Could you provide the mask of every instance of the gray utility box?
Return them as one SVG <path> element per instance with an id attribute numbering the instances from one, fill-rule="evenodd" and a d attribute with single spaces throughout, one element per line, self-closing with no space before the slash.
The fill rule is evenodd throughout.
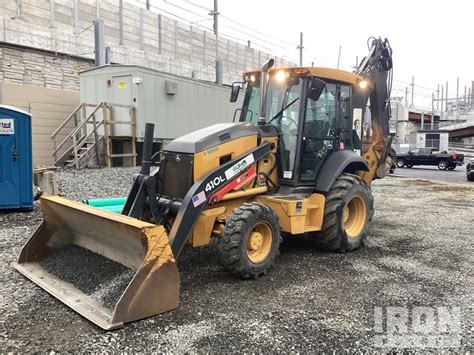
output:
<path id="1" fill-rule="evenodd" d="M 241 105 L 243 94 L 237 103 L 229 103 L 230 87 L 193 79 L 178 76 L 134 65 L 107 65 L 81 72 L 79 76 L 80 80 L 80 94 L 81 102 L 95 104 L 103 102 L 134 106 L 136 110 L 136 136 L 138 141 L 143 141 L 145 122 L 155 123 L 155 141 L 165 142 L 188 133 L 216 123 L 231 122 L 235 111 Z M 119 107 L 113 107 L 113 121 L 130 121 L 130 116 L 127 108 Z M 125 137 L 130 136 L 130 125 L 116 124 L 112 135 L 118 137 Z"/>

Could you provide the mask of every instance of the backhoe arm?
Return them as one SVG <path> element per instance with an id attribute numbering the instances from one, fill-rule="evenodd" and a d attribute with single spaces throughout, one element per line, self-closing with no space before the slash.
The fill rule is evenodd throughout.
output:
<path id="1" fill-rule="evenodd" d="M 375 179 L 385 177 L 389 170 L 392 163 L 392 159 L 388 154 L 391 148 L 391 138 L 389 130 L 390 108 L 390 96 L 392 81 L 392 50 L 387 39 L 373 38 L 369 54 L 361 63 L 355 72 L 365 78 L 367 82 L 368 88 L 360 88 L 355 92 L 353 100 L 355 109 L 361 109 L 363 113 L 370 98 L 371 125 L 372 135 L 367 134 L 364 142 L 368 145 L 368 149 L 363 149 L 363 157 L 367 162 L 370 170 L 361 174 L 362 178 L 369 184 Z"/>

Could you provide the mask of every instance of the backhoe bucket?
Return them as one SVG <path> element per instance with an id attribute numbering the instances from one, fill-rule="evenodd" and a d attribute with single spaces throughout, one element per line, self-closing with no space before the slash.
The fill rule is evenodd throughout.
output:
<path id="1" fill-rule="evenodd" d="M 14 265 L 16 269 L 52 295 L 100 327 L 107 330 L 119 328 L 125 323 L 168 311 L 178 306 L 180 278 L 165 228 L 125 216 L 105 211 L 80 203 L 53 196 L 41 198 L 43 221 L 22 250 L 18 262 Z"/>

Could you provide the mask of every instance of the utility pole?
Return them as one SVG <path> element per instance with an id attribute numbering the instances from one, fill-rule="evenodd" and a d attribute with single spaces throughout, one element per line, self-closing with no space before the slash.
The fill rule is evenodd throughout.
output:
<path id="1" fill-rule="evenodd" d="M 447 114 L 448 110 L 448 95 L 449 97 L 448 92 L 449 92 L 448 89 L 448 81 L 446 81 L 446 87 L 445 102 L 445 111 Z"/>
<path id="2" fill-rule="evenodd" d="M 437 88 L 437 92 L 436 90 L 437 96 L 437 101 L 436 101 L 437 103 L 436 108 L 439 113 L 439 108 L 440 92 L 440 85 L 438 82 Z"/>
<path id="3" fill-rule="evenodd" d="M 431 130 L 435 129 L 434 128 L 434 107 L 435 95 L 436 94 L 432 93 L 432 104 L 431 121 Z"/>
<path id="4" fill-rule="evenodd" d="M 150 10 L 150 0 L 146 0 L 146 10 Z"/>
<path id="5" fill-rule="evenodd" d="M 443 119 L 445 115 L 444 114 L 444 86 L 442 83 L 441 88 L 441 94 L 440 111 L 440 115 Z"/>
<path id="6" fill-rule="evenodd" d="M 338 56 L 337 65 L 337 69 L 339 69 L 340 60 L 341 50 L 341 44 L 339 47 Z"/>
<path id="7" fill-rule="evenodd" d="M 474 108 L 474 106 L 472 98 L 471 88 L 468 88 L 468 110 L 470 110 Z"/>
<path id="8" fill-rule="evenodd" d="M 298 50 L 299 48 L 299 58 L 300 56 L 299 65 L 302 66 L 303 66 L 303 47 L 304 49 L 303 42 L 303 32 L 300 32 L 300 43 L 297 47 Z"/>
<path id="9" fill-rule="evenodd" d="M 457 77 L 457 81 L 456 96 L 456 118 L 459 118 L 459 77 Z"/>
<path id="10" fill-rule="evenodd" d="M 469 94 L 470 98 L 471 109 L 474 108 L 474 81 L 472 81 L 471 85 L 470 96 Z"/>
<path id="11" fill-rule="evenodd" d="M 209 12 L 209 15 L 213 16 L 214 24 L 215 43 L 216 69 L 216 83 L 218 84 L 222 84 L 222 70 L 221 63 L 219 58 L 218 43 L 218 14 L 219 16 L 218 7 L 218 0 L 214 0 L 214 10 Z"/>
<path id="12" fill-rule="evenodd" d="M 464 94 L 463 103 L 464 103 L 463 107 L 463 111 L 466 112 L 467 110 L 467 87 L 465 84 L 464 90 Z"/>
<path id="13" fill-rule="evenodd" d="M 411 107 L 413 107 L 414 103 L 414 76 L 412 76 L 412 82 L 411 86 L 412 90 L 411 95 Z"/>

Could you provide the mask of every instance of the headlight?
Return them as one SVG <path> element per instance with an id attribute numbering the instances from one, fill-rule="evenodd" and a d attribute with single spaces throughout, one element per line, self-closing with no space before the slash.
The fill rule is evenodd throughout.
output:
<path id="1" fill-rule="evenodd" d="M 279 82 L 282 82 L 286 80 L 288 78 L 289 74 L 289 73 L 283 70 L 279 70 L 275 75 L 275 79 Z"/>
<path id="2" fill-rule="evenodd" d="M 358 83 L 358 84 L 361 89 L 366 89 L 368 86 L 368 82 L 367 80 L 363 80 Z"/>

